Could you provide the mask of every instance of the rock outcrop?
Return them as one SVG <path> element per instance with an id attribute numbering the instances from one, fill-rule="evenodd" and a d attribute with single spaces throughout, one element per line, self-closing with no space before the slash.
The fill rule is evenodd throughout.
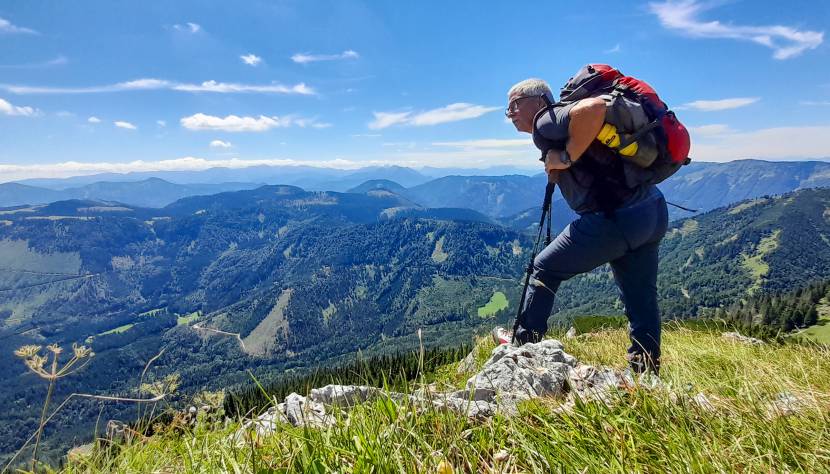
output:
<path id="1" fill-rule="evenodd" d="M 562 399 L 562 410 L 570 409 L 576 397 L 610 403 L 615 390 L 631 387 L 636 383 L 631 375 L 614 369 L 579 364 L 576 358 L 565 352 L 561 342 L 552 339 L 519 347 L 506 344 L 496 347 L 480 370 L 469 378 L 464 390 L 441 392 L 429 386 L 409 394 L 385 391 L 376 387 L 347 385 L 329 385 L 311 390 L 308 398 L 293 392 L 281 403 L 254 419 L 247 421 L 235 436 L 241 442 L 252 434 L 258 437 L 267 435 L 277 430 L 282 423 L 297 426 L 329 427 L 340 417 L 346 417 L 349 407 L 379 399 L 386 399 L 415 406 L 419 410 L 431 409 L 450 410 L 474 419 L 485 419 L 497 413 L 515 414 L 518 402 L 542 397 Z M 475 359 L 472 353 L 459 364 L 459 373 L 467 373 L 475 370 Z"/>

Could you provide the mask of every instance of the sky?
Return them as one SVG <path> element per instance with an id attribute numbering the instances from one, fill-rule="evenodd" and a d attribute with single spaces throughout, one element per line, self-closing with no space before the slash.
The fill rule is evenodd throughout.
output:
<path id="1" fill-rule="evenodd" d="M 485 168 L 491 166 L 541 167 L 527 134 L 518 133 L 503 115 L 509 86 L 530 76 L 547 80 L 555 91 L 585 63 L 606 63 L 650 83 L 693 133 L 692 159 L 700 161 L 830 159 L 830 49 L 824 34 L 830 25 L 830 2 L 794 0 L 788 2 L 675 0 L 648 2 L 593 1 L 590 10 L 573 2 L 431 1 L 414 2 L 337 0 L 327 1 L 133 1 L 109 0 L 50 1 L 4 0 L 0 4 L 0 182 L 31 177 L 57 177 L 105 172 L 204 169 L 208 167 L 295 164 L 351 169 L 371 165 L 387 165 Z"/>

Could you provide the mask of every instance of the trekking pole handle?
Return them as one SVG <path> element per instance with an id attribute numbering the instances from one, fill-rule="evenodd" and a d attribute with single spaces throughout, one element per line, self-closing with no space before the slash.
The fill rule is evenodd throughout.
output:
<path id="1" fill-rule="evenodd" d="M 545 195 L 543 203 L 543 210 L 549 210 L 550 208 L 556 184 L 556 182 L 549 179 L 548 183 L 547 183 L 545 191 Z"/>

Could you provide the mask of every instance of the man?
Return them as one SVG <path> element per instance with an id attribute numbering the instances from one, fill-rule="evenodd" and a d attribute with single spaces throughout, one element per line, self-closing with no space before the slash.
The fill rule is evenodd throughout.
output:
<path id="1" fill-rule="evenodd" d="M 562 282 L 609 262 L 620 291 L 630 325 L 631 344 L 627 357 L 631 367 L 637 373 L 660 370 L 660 316 L 657 300 L 656 284 L 659 244 L 666 232 L 668 220 L 666 202 L 661 192 L 653 185 L 643 185 L 630 189 L 609 178 L 614 172 L 613 160 L 620 158 L 611 150 L 595 140 L 605 121 L 606 109 L 605 101 L 600 98 L 587 98 L 565 106 L 545 107 L 554 101 L 550 87 L 541 79 L 527 79 L 513 86 L 508 93 L 508 106 L 505 113 L 519 132 L 533 133 L 535 145 L 543 150 L 550 148 L 545 143 L 565 143 L 544 155 L 544 164 L 550 180 L 557 183 L 564 199 L 581 216 L 565 228 L 533 261 L 533 271 L 515 338 L 518 344 L 541 341 L 548 328 L 547 320 L 551 313 L 558 288 Z M 493 335 L 497 341 L 502 343 L 511 341 L 511 334 L 502 328 L 495 328 Z"/>

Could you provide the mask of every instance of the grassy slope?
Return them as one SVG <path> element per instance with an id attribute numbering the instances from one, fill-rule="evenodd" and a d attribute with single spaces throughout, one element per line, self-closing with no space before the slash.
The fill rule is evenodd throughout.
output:
<path id="1" fill-rule="evenodd" d="M 551 411 L 562 401 L 548 400 L 523 405 L 519 417 L 498 417 L 486 422 L 473 422 L 451 413 L 424 411 L 377 401 L 354 409 L 348 422 L 326 431 L 290 427 L 248 446 L 235 448 L 226 438 L 239 426 L 203 423 L 193 430 L 159 434 L 109 455 L 101 453 L 82 463 L 69 464 L 66 472 L 323 472 L 335 469 L 342 472 L 441 472 L 438 466 L 453 466 L 456 472 L 733 472 L 827 472 L 830 460 L 830 355 L 827 349 L 793 345 L 756 347 L 723 341 L 718 335 L 675 327 L 664 332 L 664 381 L 672 395 L 665 391 L 638 390 L 621 394 L 621 402 L 612 408 L 593 404 L 579 404 L 571 414 L 559 415 Z M 621 367 L 627 339 L 624 330 L 609 330 L 566 341 L 566 350 L 585 362 Z M 784 390 L 805 398 L 809 407 L 799 415 L 770 419 L 765 416 L 765 402 Z M 462 384 L 469 374 L 457 374 L 453 365 L 428 376 L 442 384 Z M 713 414 L 697 408 L 688 399 L 700 391 L 706 394 L 718 411 Z M 487 358 L 491 345 L 483 338 L 477 346 L 479 364 Z"/>
<path id="2" fill-rule="evenodd" d="M 817 324 L 809 327 L 797 333 L 798 336 L 815 341 L 816 342 L 830 345 L 830 303 L 825 298 L 817 308 L 819 316 L 818 319 Z"/>

